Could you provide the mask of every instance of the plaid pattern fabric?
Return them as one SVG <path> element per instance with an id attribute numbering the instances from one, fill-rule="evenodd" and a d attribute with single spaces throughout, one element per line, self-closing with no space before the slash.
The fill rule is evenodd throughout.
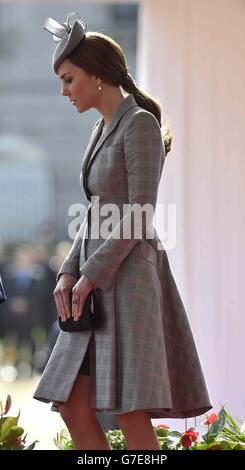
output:
<path id="1" fill-rule="evenodd" d="M 3 285 L 1 277 L 1 274 L 0 276 L 0 304 L 4 302 L 6 300 L 6 296 Z"/>
<path id="2" fill-rule="evenodd" d="M 79 233 L 58 274 L 68 272 L 78 276 L 84 274 L 97 288 L 105 319 L 103 327 L 93 332 L 69 333 L 61 332 L 33 397 L 46 402 L 65 402 L 68 398 L 89 344 L 91 380 L 91 406 L 101 411 L 109 411 L 115 414 L 144 409 L 150 411 L 152 417 L 189 417 L 202 414 L 212 407 L 188 318 L 170 267 L 166 251 L 156 249 L 159 239 L 154 228 L 154 239 L 145 237 L 146 221 L 142 216 L 143 239 L 124 239 L 115 237 L 121 233 L 122 225 L 131 223 L 132 211 L 122 213 L 123 203 L 156 204 L 158 187 L 163 167 L 165 155 L 161 132 L 157 121 L 153 115 L 138 106 L 133 96 L 129 95 L 119 106 L 102 136 L 103 118 L 95 124 L 82 164 L 81 181 L 88 199 L 95 195 L 99 196 L 99 209 L 109 202 L 118 204 L 121 216 L 120 223 L 115 226 L 112 235 L 106 239 L 90 237 L 95 223 L 100 227 L 104 219 L 100 212 L 97 218 L 90 218 L 95 203 L 90 203 Z"/>

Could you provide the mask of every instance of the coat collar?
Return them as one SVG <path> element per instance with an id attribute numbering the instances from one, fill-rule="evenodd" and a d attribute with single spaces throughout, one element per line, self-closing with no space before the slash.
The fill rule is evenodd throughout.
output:
<path id="1" fill-rule="evenodd" d="M 101 139 L 99 140 L 104 123 L 103 117 L 96 123 L 94 128 L 89 142 L 85 152 L 82 164 L 82 171 L 83 183 L 85 191 L 87 195 L 86 180 L 89 171 L 92 163 L 94 161 L 95 157 L 102 145 L 117 125 L 126 112 L 132 107 L 138 105 L 133 95 L 129 94 L 119 105 L 112 115 L 111 119 Z"/>

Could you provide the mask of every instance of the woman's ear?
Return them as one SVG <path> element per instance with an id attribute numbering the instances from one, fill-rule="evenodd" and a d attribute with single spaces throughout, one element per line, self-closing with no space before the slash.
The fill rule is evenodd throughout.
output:
<path id="1" fill-rule="evenodd" d="M 92 78 L 94 82 L 94 83 L 97 87 L 102 85 L 102 81 L 99 77 L 95 76 L 92 76 Z"/>

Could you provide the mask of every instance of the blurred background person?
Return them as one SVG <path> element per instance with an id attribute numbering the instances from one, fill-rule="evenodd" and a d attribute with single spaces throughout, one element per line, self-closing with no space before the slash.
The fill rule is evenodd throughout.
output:
<path id="1" fill-rule="evenodd" d="M 4 339 L 4 343 L 6 351 L 11 350 L 11 361 L 16 367 L 20 375 L 24 364 L 26 365 L 25 369 L 25 373 L 30 374 L 33 368 L 38 370 L 42 368 L 45 361 L 43 349 L 46 343 L 50 327 L 56 317 L 56 311 L 52 293 L 55 285 L 55 274 L 50 268 L 44 255 L 45 254 L 44 247 L 37 250 L 32 244 L 22 244 L 15 250 L 11 261 L 4 266 L 3 273 L 4 281 L 8 297 L 8 301 L 4 306 L 2 314 L 2 328 L 1 335 Z"/>

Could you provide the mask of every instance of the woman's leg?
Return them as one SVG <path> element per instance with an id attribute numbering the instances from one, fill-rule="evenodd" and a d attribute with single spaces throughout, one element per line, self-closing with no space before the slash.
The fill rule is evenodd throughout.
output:
<path id="1" fill-rule="evenodd" d="M 74 444 L 75 450 L 111 450 L 110 446 L 105 434 L 96 418 L 96 411 L 90 407 L 90 377 L 85 375 L 78 375 L 69 398 L 67 402 L 60 405 L 59 408 L 60 414 L 68 429 Z"/>
<path id="2" fill-rule="evenodd" d="M 125 414 L 115 415 L 116 420 L 124 435 L 127 443 L 128 450 L 161 450 L 160 445 L 151 423 L 151 418 L 149 412 L 139 411 L 134 412 L 126 413 Z"/>

